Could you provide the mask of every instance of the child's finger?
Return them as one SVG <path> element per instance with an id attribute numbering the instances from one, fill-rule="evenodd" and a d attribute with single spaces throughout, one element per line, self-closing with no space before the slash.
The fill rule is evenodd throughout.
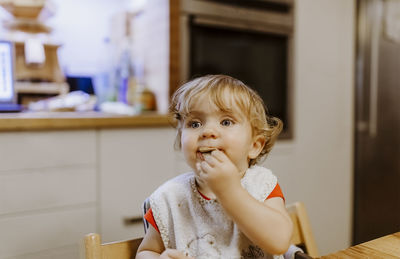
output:
<path id="1" fill-rule="evenodd" d="M 203 161 L 200 163 L 201 171 L 202 173 L 206 174 L 212 170 L 212 168 L 208 162 L 207 161 Z"/>
<path id="2" fill-rule="evenodd" d="M 207 175 L 204 171 L 201 166 L 201 162 L 198 162 L 197 161 L 196 166 L 198 173 L 199 178 L 200 176 L 200 181 L 204 180 L 207 176 Z"/>
<path id="3" fill-rule="evenodd" d="M 196 163 L 196 166 L 197 172 L 201 173 L 202 171 L 201 166 L 201 162 L 200 161 Z"/>
<path id="4" fill-rule="evenodd" d="M 226 154 L 223 152 L 219 150 L 213 150 L 211 153 L 212 157 L 213 157 L 220 162 L 224 162 L 227 158 Z"/>
<path id="5" fill-rule="evenodd" d="M 212 167 L 214 167 L 219 161 L 214 157 L 210 154 L 206 154 L 208 155 L 204 155 L 204 161 L 205 161 Z"/>

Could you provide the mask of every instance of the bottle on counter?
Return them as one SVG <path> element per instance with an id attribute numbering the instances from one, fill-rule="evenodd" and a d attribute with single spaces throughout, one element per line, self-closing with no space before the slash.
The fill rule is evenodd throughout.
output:
<path id="1" fill-rule="evenodd" d="M 137 92 L 137 81 L 135 76 L 131 75 L 130 75 L 128 79 L 128 85 L 126 93 L 126 104 L 133 106 L 135 105 L 136 96 Z"/>
<path id="2" fill-rule="evenodd" d="M 136 81 L 134 68 L 132 55 L 131 54 L 131 50 L 129 46 L 129 41 L 127 41 L 121 54 L 119 65 L 117 72 L 117 84 L 118 94 L 117 101 L 130 105 L 134 105 L 135 95 L 136 91 Z"/>
<path id="3" fill-rule="evenodd" d="M 99 55 L 97 60 L 98 66 L 98 70 L 92 79 L 93 81 L 94 89 L 97 99 L 97 104 L 99 105 L 104 102 L 113 101 L 117 98 L 116 97 L 115 88 L 113 87 L 114 77 L 114 67 L 112 58 L 111 53 L 111 49 L 109 39 L 105 37 L 102 47 L 102 51 L 103 55 Z"/>
<path id="4" fill-rule="evenodd" d="M 144 85 L 139 85 L 139 90 L 136 95 L 135 110 L 139 113 L 151 111 L 155 111 L 157 110 L 156 97 L 154 93 L 148 87 Z"/>
<path id="5" fill-rule="evenodd" d="M 146 82 L 146 75 L 145 66 L 143 61 L 137 60 L 136 66 L 135 69 L 137 82 L 136 89 L 134 105 L 136 113 L 140 113 L 152 111 L 156 111 L 157 109 L 156 101 L 156 97 L 154 93 L 148 86 L 145 82 Z"/>

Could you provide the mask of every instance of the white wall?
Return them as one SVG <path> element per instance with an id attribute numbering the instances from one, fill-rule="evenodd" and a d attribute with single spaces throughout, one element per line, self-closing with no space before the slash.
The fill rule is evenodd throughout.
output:
<path id="1" fill-rule="evenodd" d="M 265 163 L 277 174 L 286 197 L 288 203 L 298 200 L 303 201 L 306 205 L 320 254 L 324 254 L 348 247 L 351 242 L 352 219 L 353 165 L 353 112 L 354 100 L 353 96 L 354 86 L 354 33 L 355 1 L 345 0 L 300 0 L 296 2 L 295 65 L 294 85 L 295 93 L 295 126 L 294 137 L 292 141 L 279 142 Z"/>
<path id="2" fill-rule="evenodd" d="M 118 28 L 111 28 L 111 18 L 128 7 L 128 0 L 69 0 L 53 0 L 57 7 L 57 11 L 54 17 L 49 18 L 48 25 L 55 29 L 52 34 L 59 42 L 63 44 L 59 51 L 59 56 L 60 64 L 64 72 L 73 75 L 84 75 L 89 76 L 96 75 L 109 58 L 106 52 L 108 49 L 105 40 L 110 38 L 111 31 Z"/>

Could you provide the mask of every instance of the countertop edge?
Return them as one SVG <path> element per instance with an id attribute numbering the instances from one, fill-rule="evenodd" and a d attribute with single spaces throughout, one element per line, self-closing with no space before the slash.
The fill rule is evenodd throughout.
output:
<path id="1" fill-rule="evenodd" d="M 65 113 L 60 112 L 58 113 L 22 114 L 0 114 L 0 132 L 52 130 L 68 130 L 91 129 L 131 128 L 156 127 L 172 127 L 173 124 L 171 118 L 166 114 L 144 114 L 131 116 L 103 114 L 91 112 L 92 113 L 75 113 L 71 112 Z"/>

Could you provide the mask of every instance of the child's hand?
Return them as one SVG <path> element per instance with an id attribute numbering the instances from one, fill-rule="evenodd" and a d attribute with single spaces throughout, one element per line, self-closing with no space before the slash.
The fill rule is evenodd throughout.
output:
<path id="1" fill-rule="evenodd" d="M 194 258 L 186 256 L 181 252 L 175 249 L 167 249 L 160 255 L 160 259 L 194 259 Z"/>
<path id="2" fill-rule="evenodd" d="M 223 193 L 225 193 L 231 189 L 234 190 L 240 185 L 240 180 L 242 175 L 237 168 L 232 162 L 226 155 L 225 153 L 219 150 L 214 150 L 209 154 L 204 155 L 204 159 L 198 163 L 199 176 L 216 195 Z"/>

